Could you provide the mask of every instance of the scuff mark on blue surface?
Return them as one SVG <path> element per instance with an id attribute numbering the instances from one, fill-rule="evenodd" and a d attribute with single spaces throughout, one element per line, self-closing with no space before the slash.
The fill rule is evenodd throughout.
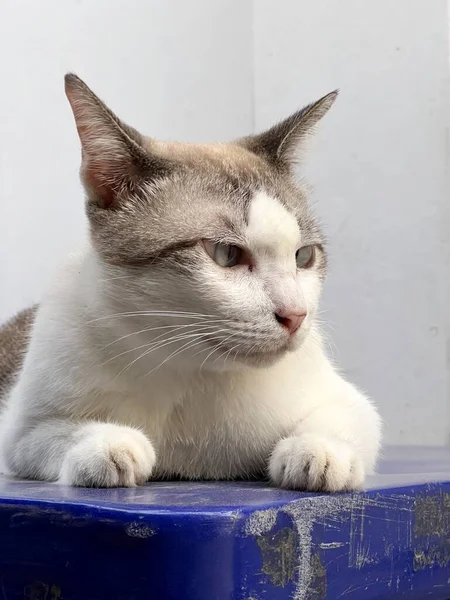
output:
<path id="1" fill-rule="evenodd" d="M 362 600 L 365 596 L 373 598 L 388 592 L 393 598 L 422 587 L 426 579 L 433 580 L 433 585 L 450 596 L 449 572 L 450 558 L 450 493 L 431 485 L 418 492 L 400 490 L 393 493 L 306 496 L 281 506 L 275 511 L 261 511 L 250 516 L 245 527 L 246 534 L 254 536 L 256 540 L 271 535 L 274 540 L 283 515 L 288 516 L 298 545 L 294 550 L 296 558 L 296 578 L 292 596 L 293 600 L 323 600 L 343 597 L 347 600 Z M 337 572 L 346 569 L 348 584 L 343 588 Z"/>

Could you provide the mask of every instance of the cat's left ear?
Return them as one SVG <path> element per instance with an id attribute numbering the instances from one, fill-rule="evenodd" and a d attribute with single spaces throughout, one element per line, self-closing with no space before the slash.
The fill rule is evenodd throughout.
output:
<path id="1" fill-rule="evenodd" d="M 92 91 L 80 78 L 73 74 L 67 74 L 65 78 L 65 90 L 73 112 L 82 148 L 81 178 L 89 199 L 103 208 L 120 208 L 131 195 L 136 195 L 143 187 L 144 182 L 165 176 L 174 166 L 151 150 L 148 139 L 145 148 L 143 138 L 137 131 L 120 120 Z"/>
<path id="2" fill-rule="evenodd" d="M 308 105 L 263 133 L 250 136 L 237 141 L 239 145 L 264 158 L 275 167 L 281 169 L 288 169 L 297 159 L 299 150 L 304 140 L 319 120 L 323 118 L 334 103 L 338 95 L 337 89 L 317 101 Z"/>

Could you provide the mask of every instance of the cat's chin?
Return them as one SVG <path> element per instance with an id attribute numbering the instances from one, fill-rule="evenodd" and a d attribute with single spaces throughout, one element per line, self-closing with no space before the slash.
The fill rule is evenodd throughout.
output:
<path id="1" fill-rule="evenodd" d="M 287 353 L 287 348 L 279 351 L 275 352 L 256 354 L 252 356 L 246 358 L 241 362 L 246 365 L 257 368 L 266 368 L 274 365 L 280 361 Z"/>
<path id="2" fill-rule="evenodd" d="M 250 352 L 245 351 L 234 353 L 231 356 L 227 355 L 225 361 L 212 361 L 212 363 L 204 366 L 209 369 L 219 371 L 237 370 L 250 367 L 255 368 L 267 368 L 276 364 L 288 354 L 295 352 L 301 347 L 305 340 L 306 334 L 294 336 L 283 343 L 277 348 L 270 350 L 253 350 Z"/>
<path id="3" fill-rule="evenodd" d="M 201 366 L 201 370 L 218 372 L 237 371 L 250 368 L 267 368 L 273 366 L 283 358 L 289 351 L 286 345 L 276 350 L 268 351 L 254 351 L 251 353 L 245 352 L 229 355 L 223 360 L 211 360 Z M 196 368 L 191 362 L 190 368 Z"/>
<path id="4" fill-rule="evenodd" d="M 274 351 L 266 351 L 256 352 L 251 355 L 242 357 L 241 362 L 250 366 L 259 367 L 270 367 L 278 362 L 288 354 L 295 352 L 300 348 L 304 340 L 305 339 L 299 337 L 299 338 L 289 340 L 287 344 Z M 239 360 L 239 356 L 238 358 L 235 360 Z"/>
<path id="5" fill-rule="evenodd" d="M 268 350 L 260 351 L 254 351 L 251 353 L 244 353 L 241 355 L 238 354 L 233 362 L 235 365 L 243 367 L 266 368 L 275 364 L 281 360 L 289 351 L 288 346 L 284 345 L 276 350 L 266 351 Z"/>

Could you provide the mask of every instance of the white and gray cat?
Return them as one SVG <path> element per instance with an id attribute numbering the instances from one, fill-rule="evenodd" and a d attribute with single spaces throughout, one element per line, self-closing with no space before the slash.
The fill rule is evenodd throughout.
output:
<path id="1" fill-rule="evenodd" d="M 329 94 L 264 133 L 224 144 L 166 143 L 147 138 L 119 120 L 76 75 L 66 75 L 66 89 L 82 146 L 81 177 L 86 190 L 86 209 L 90 227 L 90 244 L 66 263 L 36 310 L 20 314 L 0 331 L 0 380 L 5 404 L 0 425 L 1 456 L 6 470 L 18 476 L 80 486 L 135 486 L 153 478 L 225 479 L 269 476 L 274 485 L 305 490 L 339 491 L 358 488 L 375 465 L 380 443 L 380 419 L 371 401 L 340 375 L 325 355 L 316 317 L 322 282 L 326 272 L 326 256 L 321 231 L 309 208 L 305 191 L 294 179 L 293 166 L 304 137 L 333 104 L 337 93 Z"/>

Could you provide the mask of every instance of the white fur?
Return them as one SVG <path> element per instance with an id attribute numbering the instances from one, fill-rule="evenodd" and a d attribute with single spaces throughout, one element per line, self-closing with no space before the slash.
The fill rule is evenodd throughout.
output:
<path id="1" fill-rule="evenodd" d="M 252 203 L 246 237 L 257 265 L 254 272 L 220 269 L 205 254 L 197 265 L 203 282 L 193 290 L 169 274 L 136 280 L 125 270 L 106 267 L 90 247 L 70 259 L 39 308 L 29 350 L 20 378 L 11 393 L 0 426 L 1 451 L 11 473 L 73 485 L 126 486 L 141 484 L 150 477 L 174 474 L 192 478 L 226 478 L 268 471 L 274 484 L 294 488 L 337 491 L 361 487 L 365 474 L 374 468 L 380 441 L 380 419 L 371 402 L 338 374 L 325 355 L 315 320 L 321 285 L 315 272 L 296 270 L 295 253 L 302 241 L 296 220 L 274 199 L 259 193 Z M 236 338 L 250 352 L 255 344 L 278 353 L 261 367 L 222 355 L 220 345 L 208 344 L 206 335 L 197 341 L 199 327 L 223 337 L 232 315 Z M 273 313 L 281 307 L 285 310 L 307 310 L 308 316 L 294 341 L 276 321 Z M 176 309 L 210 316 L 177 316 Z M 162 345 L 166 332 L 172 332 L 179 337 Z M 155 302 L 163 298 L 164 310 Z M 158 312 L 144 313 L 158 306 Z M 155 305 L 146 303 L 154 296 Z"/>
<path id="2" fill-rule="evenodd" d="M 98 424 L 88 423 L 77 432 L 78 440 L 70 447 L 64 457 L 59 475 L 59 480 L 62 484 L 75 485 L 82 485 L 88 483 L 111 487 L 122 486 L 129 487 L 145 483 L 151 475 L 156 461 L 155 453 L 152 445 L 144 434 L 132 428 L 106 423 Z"/>
<path id="3" fill-rule="evenodd" d="M 252 200 L 249 212 L 249 222 L 247 232 L 250 248 L 257 252 L 263 252 L 267 255 L 276 258 L 277 262 L 287 268 L 292 268 L 292 249 L 300 247 L 300 231 L 295 217 L 290 213 L 274 198 L 261 191 Z"/>
<path id="4" fill-rule="evenodd" d="M 315 316 L 320 288 L 316 273 L 311 278 L 311 273 L 305 272 L 300 276 L 296 269 L 295 252 L 301 245 L 301 237 L 298 223 L 292 214 L 275 199 L 261 191 L 253 199 L 250 207 L 247 234 L 248 245 L 256 259 L 259 267 L 259 273 L 268 296 L 273 301 L 273 311 L 282 314 L 301 314 L 309 309 L 309 317 L 303 325 L 303 333 L 307 332 Z M 305 296 L 309 291 L 311 296 L 309 303 Z"/>

